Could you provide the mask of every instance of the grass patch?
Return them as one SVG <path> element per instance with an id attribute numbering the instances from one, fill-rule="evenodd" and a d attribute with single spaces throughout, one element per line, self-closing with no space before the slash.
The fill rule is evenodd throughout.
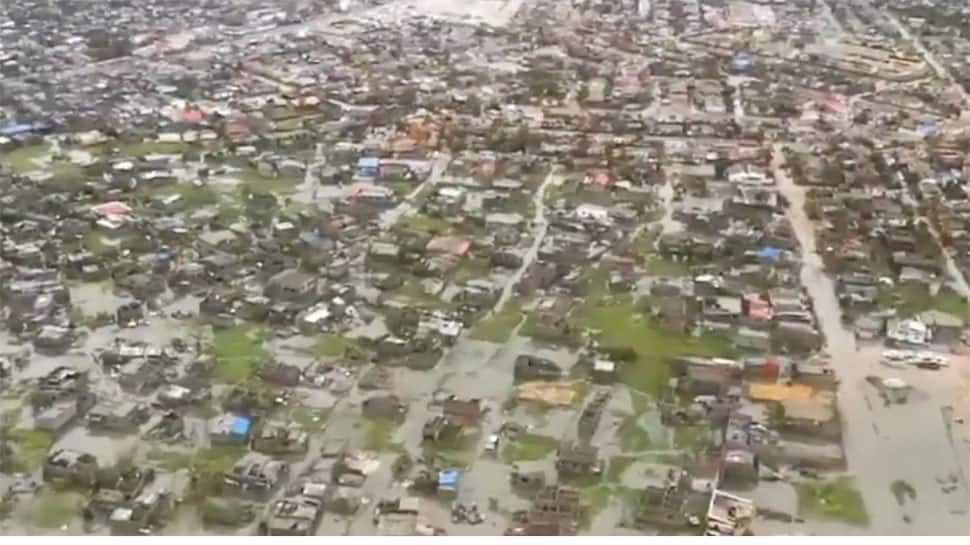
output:
<path id="1" fill-rule="evenodd" d="M 218 446 L 194 452 L 189 459 L 187 465 L 192 479 L 192 492 L 196 499 L 201 499 L 210 496 L 222 494 L 225 474 L 230 471 L 234 465 L 245 453 L 245 449 L 241 447 L 223 446 Z"/>
<path id="2" fill-rule="evenodd" d="M 165 197 L 176 195 L 181 197 L 176 203 L 177 206 L 188 209 L 196 209 L 215 205 L 220 202 L 220 193 L 208 185 L 197 185 L 190 183 L 176 183 L 178 184 L 168 185 L 153 189 L 148 193 L 152 196 Z"/>
<path id="3" fill-rule="evenodd" d="M 686 262 L 680 262 L 659 256 L 653 256 L 647 260 L 646 267 L 647 273 L 653 276 L 668 277 L 681 277 L 690 275 L 690 265 Z"/>
<path id="4" fill-rule="evenodd" d="M 16 429 L 8 431 L 8 437 L 14 452 L 14 469 L 19 472 L 30 472 L 42 464 L 46 457 L 53 442 L 53 436 L 49 432 L 41 430 L 32 430 Z"/>
<path id="5" fill-rule="evenodd" d="M 961 295 L 949 288 L 941 288 L 930 300 L 931 308 L 937 310 L 951 314 L 960 318 L 966 322 L 970 319 L 970 304 Z"/>
<path id="6" fill-rule="evenodd" d="M 432 217 L 422 213 L 418 213 L 402 217 L 399 222 L 400 226 L 406 229 L 427 233 L 435 234 L 447 232 L 451 226 L 449 222 L 442 218 Z"/>
<path id="7" fill-rule="evenodd" d="M 856 525 L 865 526 L 869 525 L 869 517 L 861 495 L 855 487 L 854 480 L 849 477 L 842 477 L 833 481 L 823 482 L 812 482 L 798 483 L 796 487 L 799 503 L 799 513 L 806 518 L 814 518 L 840 521 Z"/>
<path id="8" fill-rule="evenodd" d="M 83 248 L 96 256 L 101 256 L 106 254 L 113 250 L 113 247 L 105 242 L 104 238 L 97 232 L 92 230 L 87 232 L 82 239 L 81 243 Z"/>
<path id="9" fill-rule="evenodd" d="M 159 449 L 152 449 L 146 456 L 149 461 L 156 467 L 165 471 L 174 472 L 190 466 L 193 454 L 189 452 L 175 451 Z"/>
<path id="10" fill-rule="evenodd" d="M 502 343 L 508 341 L 516 327 L 522 322 L 523 317 L 520 303 L 514 302 L 509 303 L 501 310 L 494 313 L 490 316 L 481 320 L 472 327 L 470 334 L 472 339 Z"/>
<path id="11" fill-rule="evenodd" d="M 707 447 L 710 443 L 710 430 L 702 426 L 679 426 L 674 428 L 673 440 L 674 448 L 694 452 L 698 452 Z"/>
<path id="12" fill-rule="evenodd" d="M 453 270 L 449 271 L 448 275 L 451 281 L 455 283 L 462 283 L 488 276 L 491 267 L 488 259 L 481 257 L 464 258 Z"/>
<path id="13" fill-rule="evenodd" d="M 442 300 L 436 295 L 426 292 L 420 281 L 413 278 L 408 278 L 398 289 L 393 292 L 396 296 L 406 301 L 413 306 L 424 308 L 441 309 L 446 309 L 454 306 Z"/>
<path id="14" fill-rule="evenodd" d="M 48 490 L 39 494 L 32 503 L 29 520 L 32 525 L 39 528 L 50 529 L 60 528 L 70 523 L 80 510 L 83 500 L 83 496 L 75 492 L 60 492 Z"/>
<path id="15" fill-rule="evenodd" d="M 393 436 L 400 424 L 394 420 L 377 418 L 365 418 L 365 424 L 366 428 L 364 438 L 363 449 L 379 452 L 397 452 L 403 449 L 401 445 L 393 441 Z"/>
<path id="16" fill-rule="evenodd" d="M 256 168 L 247 168 L 238 173 L 238 177 L 242 182 L 241 190 L 245 192 L 267 192 L 277 194 L 289 194 L 301 180 L 295 177 L 277 176 L 269 176 L 261 174 Z"/>
<path id="17" fill-rule="evenodd" d="M 119 154 L 128 157 L 135 157 L 156 154 L 170 155 L 175 154 L 180 154 L 191 149 L 192 144 L 183 142 L 170 142 L 145 141 L 141 142 L 132 142 L 118 143 Z"/>
<path id="18" fill-rule="evenodd" d="M 674 466 L 679 467 L 683 466 L 686 461 L 684 455 L 677 453 L 652 453 L 642 457 L 641 461 L 654 464 L 666 466 Z"/>
<path id="19" fill-rule="evenodd" d="M 627 456 L 617 456 L 610 459 L 609 462 L 606 474 L 606 480 L 611 483 L 617 483 L 621 481 L 623 475 L 632 464 L 637 460 L 635 457 Z"/>
<path id="20" fill-rule="evenodd" d="M 502 450 L 501 456 L 503 461 L 510 464 L 521 462 L 536 461 L 545 459 L 553 453 L 559 446 L 560 442 L 556 439 L 551 437 L 529 433 L 520 433 L 506 443 Z"/>
<path id="21" fill-rule="evenodd" d="M 593 518 L 608 506 L 612 495 L 610 488 L 604 484 L 600 483 L 584 487 L 579 490 L 580 502 L 585 510 L 585 514 L 588 518 L 587 521 Z"/>
<path id="22" fill-rule="evenodd" d="M 883 308 L 896 308 L 901 316 L 912 316 L 928 310 L 938 310 L 958 317 L 966 322 L 970 320 L 970 304 L 958 293 L 947 287 L 942 287 L 935 295 L 931 295 L 927 288 L 920 286 L 903 285 L 888 289 L 883 289 L 880 293 L 878 299 L 879 306 Z"/>
<path id="23" fill-rule="evenodd" d="M 662 329 L 645 317 L 629 297 L 608 298 L 601 295 L 597 287 L 593 289 L 586 303 L 578 312 L 578 325 L 582 328 L 599 331 L 599 344 L 605 348 L 630 348 L 635 352 L 635 359 L 620 365 L 619 377 L 623 383 L 639 392 L 657 394 L 666 383 L 669 375 L 668 363 L 671 359 L 682 356 L 721 357 L 731 357 L 736 354 L 729 339 L 709 335 L 694 337 L 689 334 Z"/>
<path id="24" fill-rule="evenodd" d="M 64 160 L 52 162 L 50 169 L 54 177 L 59 178 L 77 178 L 83 175 L 83 168 L 68 161 Z"/>
<path id="25" fill-rule="evenodd" d="M 5 165 L 13 172 L 19 174 L 42 169 L 34 161 L 44 156 L 49 153 L 48 145 L 40 144 L 18 148 L 4 153 L 1 163 Z"/>
<path id="26" fill-rule="evenodd" d="M 640 424 L 638 415 L 627 415 L 621 422 L 618 432 L 622 451 L 626 453 L 633 452 L 639 452 L 647 450 L 651 447 L 651 442 L 648 432 L 644 430 Z"/>
<path id="27" fill-rule="evenodd" d="M 319 358 L 345 358 L 356 361 L 362 361 L 366 360 L 366 353 L 362 347 L 354 340 L 337 334 L 323 334 L 315 343 L 312 348 L 313 354 Z"/>
<path id="28" fill-rule="evenodd" d="M 455 437 L 442 438 L 435 442 L 426 445 L 425 452 L 435 465 L 442 467 L 464 468 L 470 466 L 478 455 L 477 448 L 480 436 L 477 432 L 459 435 Z"/>
<path id="29" fill-rule="evenodd" d="M 295 407 L 289 413 L 288 418 L 290 421 L 295 422 L 308 432 L 322 431 L 326 428 L 328 419 L 330 415 L 330 409 L 321 409 L 306 407 Z"/>
<path id="30" fill-rule="evenodd" d="M 411 194 L 417 187 L 417 183 L 401 180 L 392 181 L 387 184 L 398 198 L 404 198 Z"/>
<path id="31" fill-rule="evenodd" d="M 241 382 L 256 375 L 264 360 L 266 354 L 262 346 L 263 336 L 263 330 L 257 326 L 249 325 L 239 325 L 227 329 L 216 331 L 212 344 L 212 352 L 215 362 L 215 377 L 221 381 L 231 383 Z"/>

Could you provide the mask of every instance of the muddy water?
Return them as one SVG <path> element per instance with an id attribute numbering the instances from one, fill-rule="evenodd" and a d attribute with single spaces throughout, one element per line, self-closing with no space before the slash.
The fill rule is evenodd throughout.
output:
<path id="1" fill-rule="evenodd" d="M 943 494 L 936 479 L 955 470 L 963 461 L 947 439 L 939 410 L 952 394 L 932 389 L 923 402 L 884 406 L 876 393 L 865 381 L 866 375 L 899 376 L 899 372 L 880 365 L 878 361 L 881 350 L 877 348 L 857 350 L 853 334 L 842 326 L 832 279 L 823 273 L 820 259 L 816 252 L 813 225 L 804 212 L 805 190 L 795 185 L 780 167 L 783 159 L 780 147 L 776 147 L 773 164 L 779 189 L 791 204 L 789 216 L 803 251 L 802 281 L 812 298 L 821 328 L 827 340 L 827 350 L 840 379 L 839 404 L 844 426 L 843 434 L 849 474 L 855 476 L 871 519 L 870 529 L 810 523 L 811 531 L 816 533 L 921 534 L 965 534 L 970 526 L 970 519 L 964 514 L 967 500 L 965 487 L 956 493 Z M 891 483 L 898 479 L 910 483 L 918 492 L 918 504 L 903 512 L 890 490 Z M 927 385 L 926 371 L 913 370 L 903 377 L 918 389 Z M 904 513 L 912 517 L 911 522 L 903 521 Z"/>

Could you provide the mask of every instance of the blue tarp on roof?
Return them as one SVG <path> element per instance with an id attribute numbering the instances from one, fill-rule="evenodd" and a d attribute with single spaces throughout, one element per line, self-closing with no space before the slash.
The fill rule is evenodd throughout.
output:
<path id="1" fill-rule="evenodd" d="M 361 169 L 375 169 L 379 168 L 380 164 L 379 158 L 375 157 L 364 157 L 359 159 L 357 163 L 357 167 Z"/>
<path id="2" fill-rule="evenodd" d="M 917 125 L 916 130 L 917 133 L 924 137 L 932 135 L 938 132 L 938 127 L 935 123 L 927 122 L 922 122 Z"/>
<path id="3" fill-rule="evenodd" d="M 781 256 L 782 250 L 779 248 L 771 246 L 765 246 L 758 249 L 756 254 L 759 259 L 776 260 Z"/>
<path id="4" fill-rule="evenodd" d="M 251 418 L 240 416 L 235 416 L 231 422 L 230 429 L 231 434 L 241 436 L 248 435 L 251 425 Z"/>
<path id="5" fill-rule="evenodd" d="M 8 136 L 12 136 L 29 133 L 35 130 L 35 126 L 31 124 L 11 124 L 0 128 L 0 135 Z"/>
<path id="6" fill-rule="evenodd" d="M 438 483 L 439 487 L 455 488 L 457 485 L 459 477 L 459 472 L 456 470 L 440 470 L 438 473 Z"/>

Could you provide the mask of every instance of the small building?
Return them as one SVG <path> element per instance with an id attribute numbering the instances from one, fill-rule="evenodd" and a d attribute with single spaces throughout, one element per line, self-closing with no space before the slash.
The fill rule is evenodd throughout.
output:
<path id="1" fill-rule="evenodd" d="M 210 421 L 209 430 L 210 441 L 215 444 L 246 444 L 249 440 L 253 424 L 251 418 L 246 416 L 231 415 L 227 414 L 216 418 Z"/>
<path id="2" fill-rule="evenodd" d="M 272 455 L 284 455 L 306 453 L 309 445 L 309 436 L 300 425 L 294 422 L 287 423 L 275 421 L 270 421 L 263 424 L 251 440 L 251 447 L 254 451 Z"/>
<path id="3" fill-rule="evenodd" d="M 965 324 L 964 319 L 949 313 L 933 309 L 921 313 L 916 317 L 919 321 L 929 328 L 933 342 L 943 344 L 952 344 L 960 341 Z"/>
<path id="4" fill-rule="evenodd" d="M 598 359 L 594 361 L 591 376 L 593 382 L 600 384 L 611 384 L 615 381 L 617 369 L 616 363 L 610 360 L 602 359 Z"/>
<path id="5" fill-rule="evenodd" d="M 260 534 L 274 536 L 308 536 L 315 535 L 316 531 L 324 512 L 324 501 L 320 498 L 303 495 L 297 495 L 283 498 L 274 502 L 270 508 L 269 514 L 266 520 L 260 524 Z"/>
<path id="6" fill-rule="evenodd" d="M 437 471 L 437 490 L 439 497 L 447 499 L 453 499 L 457 497 L 460 477 L 460 472 L 455 469 L 447 469 Z"/>
<path id="7" fill-rule="evenodd" d="M 570 441 L 566 441 L 559 447 L 555 466 L 560 476 L 578 477 L 601 474 L 603 465 L 598 456 L 598 449 L 593 446 Z"/>
<path id="8" fill-rule="evenodd" d="M 42 473 L 45 482 L 67 482 L 88 485 L 94 482 L 97 476 L 98 466 L 97 458 L 90 454 L 68 449 L 57 449 L 50 453 L 45 460 Z"/>
<path id="9" fill-rule="evenodd" d="M 290 301 L 304 301 L 313 295 L 316 289 L 316 279 L 314 276 L 292 269 L 280 272 L 268 280 L 264 291 L 264 295 L 270 298 L 279 299 Z"/>
<path id="10" fill-rule="evenodd" d="M 137 431 L 139 426 L 147 420 L 149 415 L 147 407 L 130 401 L 117 403 L 101 402 L 89 410 L 85 420 L 89 429 L 100 431 L 121 432 L 128 432 Z"/>
<path id="11" fill-rule="evenodd" d="M 476 428 L 480 425 L 481 419 L 485 411 L 483 407 L 480 399 L 463 400 L 455 399 L 453 397 L 444 401 L 442 405 L 443 416 L 452 424 L 465 428 Z"/>
<path id="12" fill-rule="evenodd" d="M 647 527 L 671 529 L 688 527 L 688 508 L 692 487 L 692 479 L 687 472 L 671 469 L 668 473 L 665 481 L 662 486 L 648 485 L 642 494 L 634 516 L 635 524 L 640 527 Z"/>
<path id="13" fill-rule="evenodd" d="M 136 497 L 127 505 L 115 508 L 108 520 L 112 535 L 144 535 L 153 533 L 155 530 L 164 526 L 172 510 L 173 506 L 171 495 L 165 492 L 143 492 Z"/>
<path id="14" fill-rule="evenodd" d="M 250 493 L 259 497 L 264 497 L 274 491 L 285 481 L 289 474 L 289 464 L 260 453 L 250 452 L 234 464 L 231 470 L 224 474 L 224 481 L 227 486 L 234 488 L 244 493 Z"/>
<path id="15" fill-rule="evenodd" d="M 516 380 L 558 380 L 562 375 L 562 368 L 551 360 L 524 354 L 517 357 L 514 364 L 514 376 Z"/>

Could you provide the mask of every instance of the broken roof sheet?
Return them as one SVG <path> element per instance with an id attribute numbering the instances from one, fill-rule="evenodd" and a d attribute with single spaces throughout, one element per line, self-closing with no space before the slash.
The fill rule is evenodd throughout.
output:
<path id="1" fill-rule="evenodd" d="M 459 256 L 466 254 L 469 250 L 471 246 L 471 241 L 462 237 L 448 236 L 440 236 L 434 238 L 427 243 L 426 250 L 430 252 L 443 253 Z"/>

